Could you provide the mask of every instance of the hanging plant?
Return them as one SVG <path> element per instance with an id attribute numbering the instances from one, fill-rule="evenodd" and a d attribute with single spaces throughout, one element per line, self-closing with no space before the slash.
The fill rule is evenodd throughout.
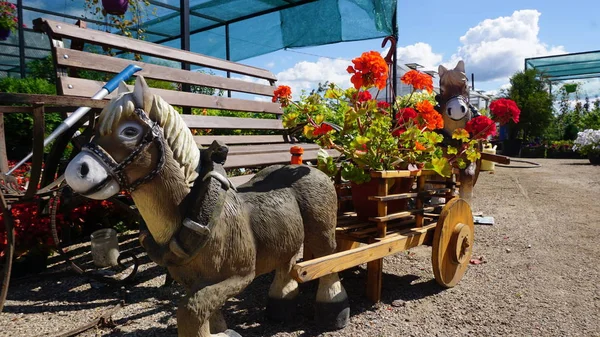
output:
<path id="1" fill-rule="evenodd" d="M 90 14 L 107 23 L 107 32 L 110 26 L 117 29 L 117 33 L 127 37 L 143 40 L 145 39 L 145 30 L 142 26 L 149 16 L 147 8 L 151 3 L 147 0 L 85 0 L 85 8 Z M 110 48 L 103 48 L 108 55 L 115 56 Z M 141 60 L 141 54 L 133 54 L 136 60 Z M 156 9 L 154 7 L 150 15 L 155 15 Z"/>
<path id="2" fill-rule="evenodd" d="M 124 15 L 127 11 L 129 3 L 129 0 L 102 0 L 103 9 L 109 14 L 114 15 Z"/>
<path id="3" fill-rule="evenodd" d="M 15 13 L 16 9 L 15 5 L 6 1 L 0 1 L 0 40 L 5 41 L 10 35 L 10 33 L 16 31 L 18 23 L 18 19 Z"/>
<path id="4" fill-rule="evenodd" d="M 572 83 L 568 84 L 565 84 L 564 87 L 566 92 L 568 93 L 572 93 L 576 91 L 578 86 L 578 84 L 576 83 Z"/>

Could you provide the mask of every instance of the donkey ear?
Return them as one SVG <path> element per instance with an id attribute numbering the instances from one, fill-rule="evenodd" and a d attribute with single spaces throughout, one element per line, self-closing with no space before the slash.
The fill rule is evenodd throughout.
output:
<path id="1" fill-rule="evenodd" d="M 444 66 L 440 64 L 438 68 L 438 74 L 440 78 L 443 76 L 443 75 L 447 70 Z"/>
<path id="2" fill-rule="evenodd" d="M 459 71 L 463 73 L 465 73 L 465 68 L 463 60 L 460 60 L 457 64 L 455 68 L 453 69 Z"/>
<path id="3" fill-rule="evenodd" d="M 140 74 L 136 80 L 133 93 L 134 103 L 137 108 L 141 108 L 147 111 L 150 107 L 152 103 L 153 96 L 144 78 Z"/>
<path id="4" fill-rule="evenodd" d="M 125 82 L 123 81 L 122 80 L 119 84 L 118 89 L 118 95 L 125 93 L 129 93 L 130 91 Z"/>

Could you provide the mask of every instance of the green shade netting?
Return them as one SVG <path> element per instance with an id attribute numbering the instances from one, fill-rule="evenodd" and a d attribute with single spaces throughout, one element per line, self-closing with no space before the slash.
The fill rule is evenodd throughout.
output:
<path id="1" fill-rule="evenodd" d="M 287 48 L 314 46 L 347 41 L 354 41 L 384 37 L 393 34 L 393 18 L 396 12 L 397 0 L 232 0 L 190 0 L 190 15 L 191 51 L 223 59 L 227 58 L 226 28 L 229 30 L 229 60 L 237 61 Z M 146 40 L 177 48 L 181 46 L 179 0 L 151 0 L 149 7 L 142 6 L 142 10 L 146 11 L 149 18 L 143 25 Z M 84 10 L 84 0 L 51 1 L 23 0 L 24 23 L 30 28 L 34 19 L 43 17 L 74 24 L 79 17 L 88 22 L 88 28 L 112 31 L 101 19 Z M 28 61 L 48 55 L 50 44 L 47 37 L 30 30 L 26 32 L 25 54 Z M 0 41 L 0 49 L 7 51 L 0 55 L 0 64 L 5 65 L 2 70 L 6 71 L 13 64 L 18 65 L 18 40 L 14 33 L 7 41 Z M 18 73 L 18 68 L 11 71 Z"/>
<path id="2" fill-rule="evenodd" d="M 543 57 L 529 58 L 525 60 L 525 65 L 526 69 L 534 68 L 541 72 L 547 78 L 552 81 L 589 78 L 596 77 L 600 77 L 600 51 L 594 51 L 590 52 L 576 53 Z"/>

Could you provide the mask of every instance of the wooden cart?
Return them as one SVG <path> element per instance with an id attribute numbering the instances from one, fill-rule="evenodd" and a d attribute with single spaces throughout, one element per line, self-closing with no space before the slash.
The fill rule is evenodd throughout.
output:
<path id="1" fill-rule="evenodd" d="M 379 302 L 381 295 L 383 258 L 421 245 L 428 245 L 432 247 L 432 264 L 436 281 L 444 287 L 453 287 L 460 281 L 466 270 L 472 253 L 474 238 L 474 226 L 472 213 L 468 202 L 456 195 L 455 188 L 460 187 L 456 180 L 457 174 L 448 179 L 442 179 L 433 171 L 384 171 L 371 173 L 372 179 L 377 179 L 379 186 L 377 195 L 368 196 L 370 200 L 377 202 L 377 216 L 361 221 L 354 212 L 346 212 L 339 215 L 337 229 L 338 252 L 327 256 L 311 259 L 310 252 L 305 252 L 305 260 L 295 265 L 292 271 L 293 277 L 300 282 L 307 282 L 331 273 L 338 272 L 367 263 L 367 297 L 374 302 Z M 397 179 L 412 179 L 416 183 L 410 192 L 397 194 L 388 194 L 389 186 Z M 402 199 L 411 199 L 413 206 L 396 213 L 388 213 L 388 202 Z M 445 197 L 445 202 L 438 204 L 431 204 L 428 200 L 432 196 Z M 426 185 L 433 183 L 443 188 L 426 189 Z"/>

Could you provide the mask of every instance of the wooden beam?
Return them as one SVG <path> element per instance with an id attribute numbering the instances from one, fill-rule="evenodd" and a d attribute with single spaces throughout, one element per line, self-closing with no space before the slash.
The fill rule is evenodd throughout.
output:
<path id="1" fill-rule="evenodd" d="M 406 250 L 420 245 L 432 235 L 437 224 L 435 223 L 419 228 L 413 228 L 401 233 L 395 234 L 376 242 L 353 249 L 340 252 L 296 264 L 292 269 L 291 274 L 294 279 L 302 283 L 317 279 L 323 276 L 338 272 Z"/>
<path id="2" fill-rule="evenodd" d="M 3 114 L 4 113 L 0 112 L 0 172 L 4 173 L 8 172 L 9 169 L 7 155 L 7 151 L 5 139 L 4 120 Z"/>

